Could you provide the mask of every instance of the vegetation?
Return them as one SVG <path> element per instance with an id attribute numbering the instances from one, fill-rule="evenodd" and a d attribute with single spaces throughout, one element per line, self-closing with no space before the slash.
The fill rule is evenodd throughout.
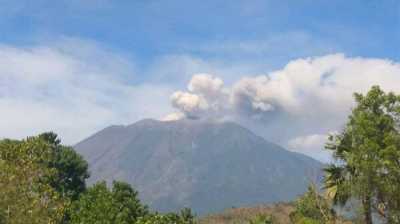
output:
<path id="1" fill-rule="evenodd" d="M 259 215 L 249 221 L 249 224 L 271 224 L 275 222 L 272 220 L 274 220 L 273 216 L 263 215 Z"/>
<path id="2" fill-rule="evenodd" d="M 90 224 L 94 223 L 109 224 L 162 223 L 190 224 L 194 223 L 194 216 L 190 209 L 184 209 L 178 214 L 173 213 L 165 214 L 151 213 L 146 206 L 142 204 L 138 198 L 138 194 L 129 184 L 121 182 L 113 182 L 111 190 L 108 188 L 105 182 L 99 182 L 86 189 L 85 181 L 89 177 L 87 162 L 70 147 L 61 145 L 56 133 L 46 133 L 20 141 L 4 139 L 0 141 L 0 189 L 0 223 L 23 224 L 29 223 L 36 224 L 49 223 L 47 224 L 69 223 Z"/>
<path id="3" fill-rule="evenodd" d="M 50 185 L 61 194 L 65 197 L 67 197 L 73 200 L 77 199 L 80 193 L 84 192 L 86 188 L 85 181 L 89 176 L 88 167 L 87 163 L 73 148 L 61 145 L 61 141 L 55 133 L 49 132 L 38 135 L 39 137 L 48 143 L 50 148 L 53 153 L 53 157 L 44 162 L 49 168 L 53 168 L 57 170 L 56 174 L 50 181 Z"/>
<path id="4" fill-rule="evenodd" d="M 132 189 L 130 185 L 122 182 L 113 182 L 111 191 L 108 189 L 105 182 L 99 182 L 89 188 L 80 196 L 78 200 L 73 203 L 71 207 L 71 223 L 96 223 L 99 219 L 103 224 L 110 223 L 135 223 L 138 218 L 146 216 L 149 214 L 147 207 L 142 205 L 137 197 L 137 192 Z"/>
<path id="5" fill-rule="evenodd" d="M 378 86 L 374 86 L 365 96 L 361 94 L 355 94 L 356 105 L 351 114 L 345 128 L 342 133 L 330 137 L 330 141 L 327 145 L 327 149 L 332 150 L 337 162 L 331 165 L 325 169 L 326 173 L 325 186 L 335 204 L 343 205 L 351 199 L 357 199 L 361 202 L 363 215 L 364 223 L 369 224 L 373 222 L 372 218 L 374 213 L 378 214 L 389 223 L 400 223 L 400 134 L 399 130 L 400 126 L 400 97 L 392 93 L 385 94 Z"/>
<path id="6" fill-rule="evenodd" d="M 295 202 L 295 211 L 289 215 L 293 223 L 313 223 L 318 224 L 329 223 L 333 223 L 337 220 L 335 212 L 332 207 L 330 201 L 320 195 L 315 185 L 310 185 L 307 192 Z"/>
<path id="7" fill-rule="evenodd" d="M 22 141 L 2 140 L 0 144 L 0 216 L 3 223 L 59 223 L 62 219 L 69 202 L 68 198 L 63 198 L 48 182 L 57 176 L 57 169 L 47 167 L 43 161 L 48 161 L 54 157 L 54 153 L 47 142 L 37 137 L 32 137 Z"/>
<path id="8" fill-rule="evenodd" d="M 185 208 L 181 210 L 179 214 L 174 213 L 162 214 L 157 214 L 146 216 L 140 217 L 136 224 L 193 224 L 195 223 L 194 218 L 194 216 L 189 208 Z"/>
<path id="9" fill-rule="evenodd" d="M 400 96 L 382 91 L 379 87 L 375 86 L 366 95 L 355 94 L 356 104 L 343 131 L 330 137 L 326 148 L 332 151 L 336 161 L 325 168 L 324 193 L 315 185 L 310 185 L 308 191 L 293 203 L 253 208 L 232 209 L 218 215 L 213 215 L 196 220 L 191 210 L 186 208 L 177 213 L 162 214 L 150 211 L 138 198 L 138 193 L 128 183 L 114 181 L 110 189 L 105 182 L 100 182 L 86 188 L 86 180 L 89 176 L 87 162 L 70 147 L 62 145 L 56 134 L 50 132 L 19 141 L 6 139 L 0 141 L 0 204 L 0 224 L 6 223 L 19 224 L 31 223 L 110 224 L 159 224 L 230 223 L 269 224 L 273 223 L 316 224 L 345 223 L 335 211 L 334 206 L 343 206 L 352 201 L 359 202 L 362 213 L 362 223 L 372 224 L 374 215 L 379 216 L 383 223 L 400 223 Z"/>

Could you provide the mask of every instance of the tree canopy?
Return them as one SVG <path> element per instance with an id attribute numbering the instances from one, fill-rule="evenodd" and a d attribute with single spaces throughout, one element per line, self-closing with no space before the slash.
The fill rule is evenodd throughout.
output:
<path id="1" fill-rule="evenodd" d="M 400 223 L 400 145 L 400 96 L 390 93 L 383 92 L 378 86 L 374 86 L 366 95 L 355 93 L 356 105 L 353 110 L 344 129 L 341 133 L 331 136 L 326 148 L 333 151 L 336 162 L 325 169 L 326 173 L 325 186 L 336 204 L 344 204 L 351 199 L 357 199 L 361 202 L 365 224 L 372 224 L 372 214 L 375 212 L 391 223 Z"/>
<path id="2" fill-rule="evenodd" d="M 75 201 L 72 206 L 71 217 L 71 223 L 91 223 L 114 224 L 128 224 L 135 223 L 139 217 L 143 217 L 149 214 L 147 207 L 141 204 L 136 191 L 132 189 L 130 185 L 122 182 L 113 182 L 111 191 L 108 189 L 105 182 L 99 182 L 87 189 L 87 191 L 80 196 L 79 200 Z"/>
<path id="3" fill-rule="evenodd" d="M 61 194 L 74 200 L 78 198 L 78 195 L 84 191 L 86 187 L 85 179 L 89 178 L 88 165 L 86 161 L 71 147 L 60 145 L 61 141 L 55 133 L 51 132 L 45 132 L 47 133 L 40 134 L 39 137 L 48 143 L 51 149 L 54 153 L 54 156 L 52 158 L 45 162 L 49 168 L 53 168 L 57 170 L 57 175 L 54 176 L 50 181 L 51 186 L 57 190 Z"/>
<path id="4" fill-rule="evenodd" d="M 86 186 L 86 180 L 89 176 L 87 162 L 70 147 L 61 145 L 61 141 L 55 133 L 47 132 L 34 137 L 29 137 L 23 140 L 12 140 L 6 139 L 0 141 L 0 189 L 0 224 L 7 223 L 17 224 L 34 223 L 64 224 L 69 223 L 90 224 L 94 223 L 109 224 L 162 223 L 193 224 L 194 216 L 190 209 L 183 209 L 180 214 L 174 213 L 163 214 L 151 213 L 147 207 L 140 202 L 138 194 L 128 183 L 114 181 L 110 190 L 105 181 L 99 182 L 88 188 Z"/>
<path id="5" fill-rule="evenodd" d="M 4 140 L 0 141 L 0 216 L 4 223 L 59 223 L 63 217 L 69 201 L 63 197 L 49 184 L 49 180 L 57 176 L 57 170 L 53 168 L 49 168 L 43 161 L 49 161 L 54 155 L 49 143 L 37 137 L 32 137 L 22 141 Z"/>

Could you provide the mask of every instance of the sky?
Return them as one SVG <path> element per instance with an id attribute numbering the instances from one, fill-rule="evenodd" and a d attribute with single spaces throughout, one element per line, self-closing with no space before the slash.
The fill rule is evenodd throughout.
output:
<path id="1" fill-rule="evenodd" d="M 322 161 L 330 161 L 329 153 L 322 150 L 327 135 L 341 130 L 353 104 L 352 92 L 364 93 L 373 85 L 380 85 L 384 90 L 400 92 L 400 2 L 396 0 L 349 0 L 249 1 L 180 1 L 176 0 L 164 1 L 146 0 L 124 1 L 91 0 L 47 1 L 0 0 L 0 138 L 21 138 L 50 130 L 57 132 L 65 143 L 71 145 L 112 124 L 129 124 L 144 118 L 164 119 L 202 119 L 233 120 L 249 128 L 258 134 L 291 150 L 306 154 Z"/>

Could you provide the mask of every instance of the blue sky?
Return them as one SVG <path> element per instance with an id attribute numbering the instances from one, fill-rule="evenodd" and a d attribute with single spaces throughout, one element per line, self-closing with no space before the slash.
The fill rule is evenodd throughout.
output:
<path id="1" fill-rule="evenodd" d="M 220 1 L 216 0 L 194 1 L 140 1 L 109 1 L 105 0 L 69 1 L 13 1 L 2 0 L 0 12 L 1 19 L 0 26 L 2 31 L 0 37 L 0 42 L 20 45 L 29 44 L 48 39 L 55 39 L 65 36 L 93 40 L 107 47 L 133 57 L 145 65 L 161 55 L 187 53 L 206 58 L 211 57 L 226 57 L 238 60 L 241 55 L 233 55 L 214 46 L 228 42 L 233 44 L 245 42 L 261 42 L 275 38 L 286 38 L 309 47 L 316 41 L 320 48 L 310 51 L 299 49 L 272 49 L 272 53 L 260 51 L 240 52 L 249 57 L 261 57 L 265 55 L 276 55 L 281 58 L 275 62 L 280 65 L 286 62 L 288 58 L 292 58 L 340 51 L 352 56 L 382 57 L 398 60 L 400 56 L 400 3 L 396 0 L 388 0 L 378 1 L 374 0 L 332 1 L 317 0 L 283 1 Z M 298 34 L 304 35 L 303 40 L 296 40 Z"/>
<path id="2" fill-rule="evenodd" d="M 153 0 L 119 1 L 94 0 L 44 1 L 0 0 L 0 116 L 9 118 L 0 121 L 0 137 L 20 138 L 50 130 L 58 132 L 67 144 L 72 144 L 111 124 L 129 124 L 147 117 L 159 119 L 169 118 L 193 117 L 234 120 L 263 136 L 292 150 L 299 151 L 324 161 L 330 156 L 321 151 L 328 133 L 340 130 L 352 105 L 352 92 L 366 92 L 370 86 L 379 84 L 386 90 L 400 92 L 400 0 L 349 0 L 247 1 L 220 1 L 216 0 L 190 1 L 157 1 Z"/>

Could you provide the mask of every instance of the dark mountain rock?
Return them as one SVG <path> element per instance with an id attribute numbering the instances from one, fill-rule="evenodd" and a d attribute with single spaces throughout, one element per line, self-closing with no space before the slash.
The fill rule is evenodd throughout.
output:
<path id="1" fill-rule="evenodd" d="M 103 179 L 108 181 L 121 180 L 131 183 L 140 193 L 143 200 L 153 208 L 163 211 L 171 211 L 190 206 L 198 215 L 234 206 L 242 206 L 291 200 L 304 192 L 310 180 L 319 175 L 322 164 L 306 156 L 288 151 L 277 145 L 269 142 L 237 124 L 230 122 L 199 121 L 185 120 L 166 122 L 147 119 L 128 126 L 111 126 L 78 143 L 75 147 L 89 162 L 91 174 L 91 182 Z"/>

